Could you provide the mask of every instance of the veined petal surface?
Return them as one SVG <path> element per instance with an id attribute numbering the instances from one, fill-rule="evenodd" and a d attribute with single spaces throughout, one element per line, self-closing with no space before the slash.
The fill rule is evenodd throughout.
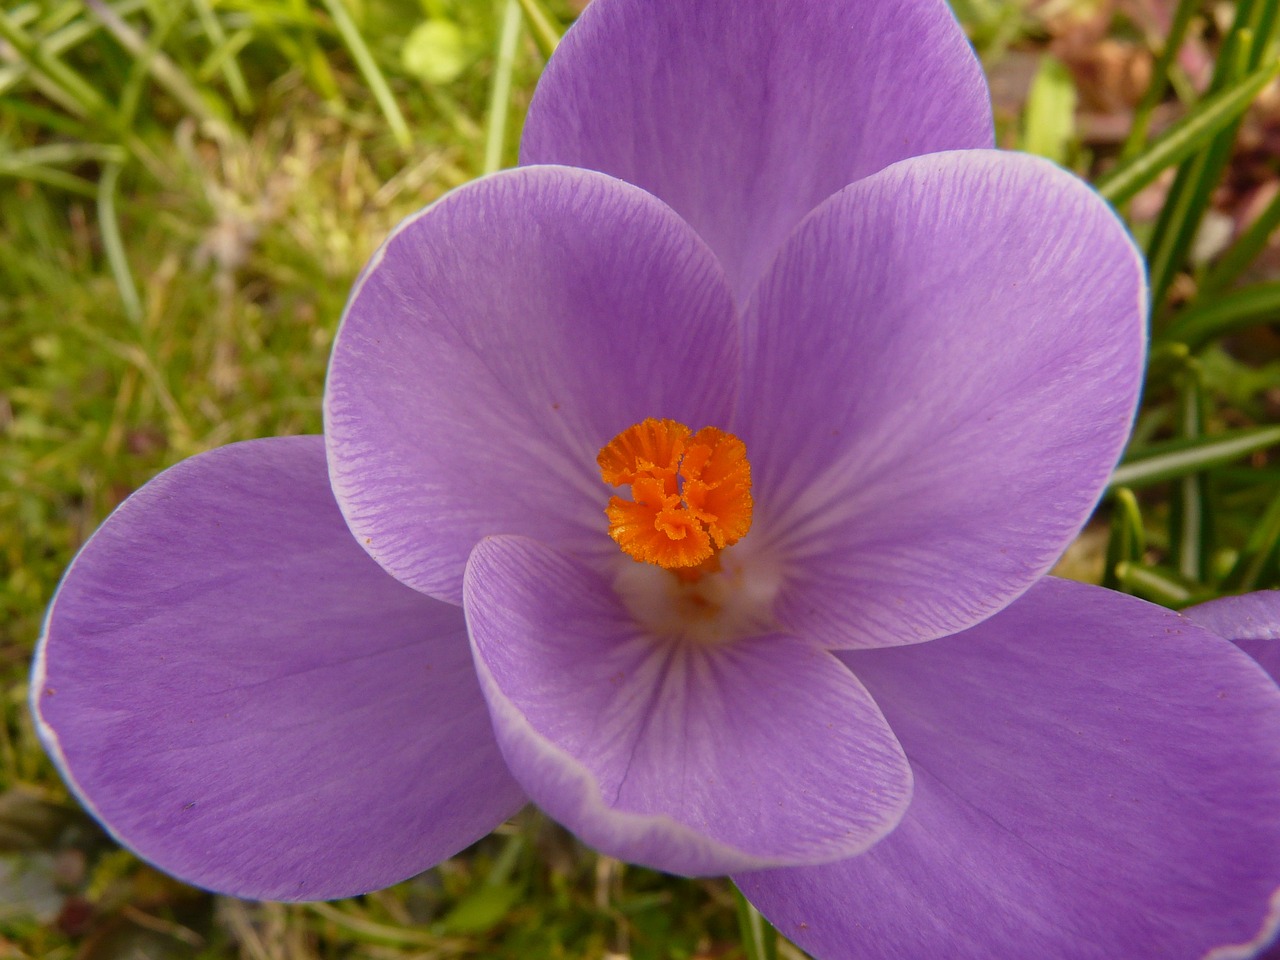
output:
<path id="1" fill-rule="evenodd" d="M 903 158 L 943 150 L 993 146 L 990 99 L 980 65 L 948 6 L 941 0 L 768 0 L 746 4 L 733 0 L 595 0 L 566 35 L 541 78 L 528 113 L 521 148 L 522 163 L 561 163 L 604 171 L 647 189 L 673 207 L 705 238 L 723 262 L 739 302 L 744 301 L 792 226 L 835 190 Z"/>
<path id="2" fill-rule="evenodd" d="M 1185 609 L 1183 613 L 1197 623 L 1230 640 L 1254 658 L 1280 684 L 1280 590 L 1267 590 L 1236 596 L 1224 597 Z"/>
<path id="3" fill-rule="evenodd" d="M 492 175 L 459 188 L 402 225 L 374 257 L 353 293 L 336 340 L 326 389 L 325 426 L 334 491 L 355 535 L 373 557 L 402 582 L 442 599 L 460 602 L 463 570 L 471 548 L 486 534 L 526 534 L 579 551 L 615 553 L 603 511 L 609 497 L 596 465 L 597 452 L 617 433 L 649 417 L 666 417 L 698 427 L 725 422 L 736 392 L 740 328 L 722 273 L 711 251 L 673 211 L 643 191 L 602 174 L 569 168 L 531 167 Z"/>
<path id="4" fill-rule="evenodd" d="M 1140 389 L 1145 351 L 1146 284 L 1140 258 L 1119 219 L 1087 185 L 1044 160 L 993 151 L 962 151 L 906 160 L 843 190 L 816 210 L 792 235 L 748 309 L 744 385 L 734 428 L 752 456 L 756 548 L 772 555 L 785 579 L 777 614 L 785 629 L 842 649 L 928 641 L 970 626 L 1010 602 L 1049 568 L 1089 515 L 1126 442 Z"/>
<path id="5" fill-rule="evenodd" d="M 384 573 L 353 542 L 329 490 L 321 437 L 291 437 L 235 444 L 181 462 L 140 489 L 109 518 L 75 558 L 51 606 L 34 671 L 32 706 L 44 744 L 84 804 L 121 842 L 161 868 L 190 883 L 242 897 L 281 900 L 329 899 L 381 888 L 422 871 L 488 833 L 525 802 L 499 754 L 471 662 L 461 608 L 419 595 Z"/>
<path id="6" fill-rule="evenodd" d="M 840 653 L 879 703 L 912 763 L 917 783 L 911 806 L 897 829 L 867 854 L 831 865 L 736 876 L 744 893 L 781 931 L 820 960 L 898 960 L 903 957 L 946 957 L 950 960 L 1029 957 L 1045 960 L 1239 960 L 1253 955 L 1276 927 L 1280 889 L 1280 690 L 1239 650 L 1174 613 L 1095 587 L 1047 578 L 999 614 L 962 634 L 922 645 Z"/>
<path id="7" fill-rule="evenodd" d="M 794 637 L 767 635 L 717 645 L 650 636 L 637 626 L 600 572 L 533 540 L 501 537 L 478 544 L 468 565 L 465 606 L 478 670 L 503 755 L 532 800 L 589 844 L 610 855 L 677 874 L 712 874 L 767 865 L 824 862 L 864 850 L 893 828 L 909 802 L 911 780 L 902 751 L 867 692 L 830 652 Z"/>

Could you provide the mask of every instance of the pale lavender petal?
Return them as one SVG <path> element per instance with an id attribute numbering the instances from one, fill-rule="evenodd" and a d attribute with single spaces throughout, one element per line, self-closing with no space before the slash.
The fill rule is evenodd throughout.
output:
<path id="1" fill-rule="evenodd" d="M 1126 441 L 1141 384 L 1145 341 L 1146 287 L 1140 258 L 1121 222 L 1087 185 L 1044 160 L 993 151 L 963 151 L 906 160 L 835 195 L 796 230 L 748 310 L 744 388 L 735 427 L 752 458 L 756 548 L 773 556 L 786 581 L 777 615 L 787 629 L 837 647 L 858 648 L 929 640 L 965 628 L 1003 607 L 1050 567 L 1089 515 Z"/>
<path id="2" fill-rule="evenodd" d="M 601 482 L 595 456 L 617 433 L 649 417 L 672 418 L 696 428 L 725 423 L 736 391 L 740 328 L 719 265 L 701 240 L 669 209 L 641 190 L 595 172 L 544 167 L 509 171 L 468 184 L 404 223 L 376 255 L 352 295 L 334 348 L 326 394 L 326 429 L 334 491 L 353 531 L 367 551 L 398 579 L 428 594 L 459 602 L 466 556 L 481 536 L 507 533 L 533 536 L 585 553 L 617 550 L 608 536 L 604 509 L 613 491 Z"/>
<path id="3" fill-rule="evenodd" d="M 990 100 L 979 62 L 943 0 L 772 0 L 747 5 L 735 0 L 596 0 L 564 38 L 539 82 L 525 125 L 520 157 L 524 163 L 564 163 L 604 171 L 646 188 L 676 209 L 710 244 L 725 265 L 736 296 L 743 301 L 794 224 L 831 193 L 898 160 L 940 150 L 987 147 L 993 144 Z"/>
<path id="4" fill-rule="evenodd" d="M 1257 661 L 1273 679 L 1280 683 L 1280 590 L 1266 590 L 1238 596 L 1226 597 L 1188 608 L 1182 612 L 1196 622 L 1235 643 Z"/>
<path id="5" fill-rule="evenodd" d="M 44 743 L 80 799 L 123 845 L 189 883 L 245 897 L 284 900 L 335 898 L 377 889 L 414 874 L 470 845 L 524 803 L 498 752 L 471 662 L 461 609 L 417 594 L 383 572 L 353 542 L 328 488 L 322 438 L 294 437 L 236 444 L 184 461 L 148 483 L 115 512 L 75 558 L 51 606 L 34 671 L 32 703 Z"/>
<path id="6" fill-rule="evenodd" d="M 536 541 L 503 537 L 482 541 L 468 564 L 465 605 L 477 667 L 503 755 L 530 798 L 592 846 L 616 857 L 680 874 L 710 874 L 769 865 L 823 862 L 864 850 L 894 827 L 910 799 L 910 780 L 905 759 L 872 699 L 832 653 L 796 638 L 770 634 L 717 646 L 645 635 L 598 572 Z"/>
<path id="7" fill-rule="evenodd" d="M 1280 921 L 1280 693 L 1240 651 L 1182 617 L 1129 597 L 1066 581 L 1045 580 L 1000 614 L 961 635 L 921 645 L 841 654 L 882 707 L 913 765 L 917 789 L 900 827 L 867 854 L 835 864 L 736 877 L 743 891 L 782 932 L 822 960 L 1035 958 L 1039 960 L 1239 960 L 1256 952 Z"/>

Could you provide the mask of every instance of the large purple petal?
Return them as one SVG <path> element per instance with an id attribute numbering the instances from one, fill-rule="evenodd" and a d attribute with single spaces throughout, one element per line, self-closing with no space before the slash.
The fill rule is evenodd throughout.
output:
<path id="1" fill-rule="evenodd" d="M 929 957 L 969 960 L 1023 956 L 1045 960 L 1225 960 L 1253 955 L 1280 918 L 1280 690 L 1242 653 L 1184 618 L 1131 598 L 1067 581 L 1045 580 L 1000 614 L 961 635 L 921 645 L 841 654 L 880 704 L 910 758 L 917 781 L 913 802 L 899 827 L 866 855 L 828 866 L 751 874 L 736 878 L 744 892 L 781 931 L 822 960 Z"/>
<path id="2" fill-rule="evenodd" d="M 1280 590 L 1266 590 L 1238 596 L 1225 597 L 1186 609 L 1182 612 L 1194 621 L 1235 643 L 1262 665 L 1274 680 L 1280 683 Z"/>
<path id="3" fill-rule="evenodd" d="M 822 862 L 862 851 L 892 829 L 910 800 L 910 778 L 905 759 L 876 706 L 855 678 L 826 650 L 792 637 L 773 635 L 716 644 L 650 636 L 635 623 L 600 573 L 542 544 L 519 538 L 494 538 L 480 543 L 468 564 L 465 604 L 477 666 L 504 757 L 531 798 L 587 842 L 610 855 L 676 873 L 709 874 L 769 865 Z"/>
<path id="4" fill-rule="evenodd" d="M 756 546 L 773 556 L 786 580 L 777 614 L 787 630 L 839 647 L 856 648 L 929 640 L 965 628 L 1003 607 L 1050 567 L 1090 513 L 1126 441 L 1141 384 L 1145 339 L 1145 282 L 1140 258 L 1119 219 L 1084 183 L 1043 160 L 993 151 L 963 151 L 906 160 L 837 194 L 797 228 L 748 309 L 744 389 L 734 428 L 752 457 Z"/>
<path id="5" fill-rule="evenodd" d="M 586 552 L 615 551 L 603 512 L 612 490 L 601 482 L 595 456 L 615 434 L 649 417 L 668 417 L 697 428 L 725 423 L 736 392 L 740 328 L 719 267 L 710 251 L 670 209 L 635 187 L 591 171 L 543 167 L 509 171 L 465 185 L 401 226 L 376 255 L 353 293 L 334 347 L 326 394 L 326 428 L 334 490 L 354 533 L 372 556 L 402 582 L 442 599 L 460 601 L 465 558 L 481 536 L 507 533 L 533 536 Z"/>
<path id="6" fill-rule="evenodd" d="M 563 163 L 604 171 L 646 188 L 672 206 L 706 239 L 724 263 L 736 296 L 743 301 L 794 224 L 831 193 L 900 159 L 941 150 L 992 146 L 991 103 L 979 63 L 943 0 L 776 0 L 747 4 L 734 0 L 596 0 L 567 34 L 540 80 L 526 122 L 520 155 L 523 163 Z"/>
<path id="7" fill-rule="evenodd" d="M 82 801 L 125 846 L 187 882 L 245 897 L 287 900 L 334 898 L 382 887 L 425 869 L 482 837 L 524 802 L 500 757 L 474 674 L 461 609 L 406 589 L 371 562 L 350 536 L 328 488 L 321 437 L 295 437 L 235 444 L 188 460 L 163 473 L 129 498 L 88 542 L 70 568 L 53 602 L 35 665 L 32 704 L 45 745 Z"/>

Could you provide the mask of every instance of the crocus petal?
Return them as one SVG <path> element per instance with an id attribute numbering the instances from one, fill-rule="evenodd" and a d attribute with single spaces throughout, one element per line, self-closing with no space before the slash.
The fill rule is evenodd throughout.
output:
<path id="1" fill-rule="evenodd" d="M 506 533 L 528 535 L 580 549 L 615 552 L 603 512 L 612 491 L 601 482 L 595 456 L 614 435 L 648 417 L 667 417 L 697 427 L 725 422 L 735 390 L 740 328 L 720 268 L 702 241 L 667 207 L 637 188 L 589 170 L 542 167 L 509 171 L 465 185 L 403 224 L 374 257 L 351 297 L 333 352 L 326 394 L 326 429 L 334 491 L 353 531 L 372 556 L 398 579 L 430 595 L 459 602 L 466 556 L 481 536 Z"/>
<path id="2" fill-rule="evenodd" d="M 777 613 L 785 629 L 838 647 L 857 648 L 928 640 L 963 629 L 1003 607 L 1050 567 L 1090 513 L 1126 441 L 1141 382 L 1145 339 L 1145 281 L 1139 256 L 1118 218 L 1084 183 L 1043 160 L 992 151 L 963 151 L 906 160 L 837 194 L 797 228 L 748 309 L 744 389 L 734 430 L 751 454 L 756 512 L 752 537 L 773 556 L 787 579 Z"/>
<path id="3" fill-rule="evenodd" d="M 322 438 L 294 437 L 235 444 L 188 460 L 163 473 L 127 500 L 88 542 L 69 569 L 51 608 L 35 666 L 32 702 L 44 743 L 85 806 L 122 842 L 156 865 L 188 882 L 239 896 L 283 900 L 334 898 L 372 890 L 415 874 L 471 844 L 520 807 L 524 798 L 502 763 L 474 675 L 461 609 L 417 594 L 381 571 L 352 540 L 328 488 Z"/>
<path id="4" fill-rule="evenodd" d="M 893 828 L 909 801 L 910 777 L 904 756 L 873 701 L 835 656 L 813 644 L 786 636 L 763 636 L 718 646 L 647 637 L 628 615 L 603 576 L 566 555 L 529 539 L 501 537 L 480 543 L 468 563 L 465 605 L 477 666 L 503 754 L 530 798 L 597 849 L 617 857 L 676 873 L 708 874 L 768 865 L 823 862 L 864 850 Z"/>
<path id="5" fill-rule="evenodd" d="M 955 960 L 1029 956 L 1043 960 L 1222 960 L 1251 956 L 1275 928 L 1280 897 L 1280 692 L 1241 651 L 1177 615 L 1125 596 L 1066 581 L 1045 580 L 1000 614 L 961 635 L 923 645 L 841 654 L 880 704 L 912 763 L 916 784 L 913 802 L 897 830 L 864 856 L 821 867 L 764 872 L 736 878 L 743 891 L 781 931 L 822 960 L 939 957 Z"/>
<path id="6" fill-rule="evenodd" d="M 1182 612 L 1197 623 L 1230 640 L 1254 658 L 1280 684 L 1280 590 L 1267 590 L 1239 596 L 1226 597 L 1188 608 Z"/>
<path id="7" fill-rule="evenodd" d="M 746 5 L 734 0 L 596 0 L 565 37 L 540 80 L 525 125 L 520 157 L 524 163 L 564 163 L 608 172 L 647 189 L 675 208 L 710 244 L 724 263 L 736 296 L 743 301 L 795 222 L 833 192 L 898 160 L 932 151 L 992 146 L 991 105 L 979 63 L 947 5 L 939 0 L 867 0 L 837 4 L 824 0 L 782 0 Z"/>

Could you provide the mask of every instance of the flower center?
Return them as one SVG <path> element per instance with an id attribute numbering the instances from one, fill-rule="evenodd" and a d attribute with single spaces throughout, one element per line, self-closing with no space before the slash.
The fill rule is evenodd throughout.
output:
<path id="1" fill-rule="evenodd" d="M 742 440 L 712 426 L 695 432 L 675 420 L 650 418 L 619 433 L 601 451 L 597 459 L 604 482 L 612 486 L 630 486 L 631 500 L 614 495 L 606 508 L 610 535 L 631 558 L 671 570 L 691 580 L 718 568 L 717 552 L 741 539 L 750 528 L 752 511 L 750 467 Z"/>

